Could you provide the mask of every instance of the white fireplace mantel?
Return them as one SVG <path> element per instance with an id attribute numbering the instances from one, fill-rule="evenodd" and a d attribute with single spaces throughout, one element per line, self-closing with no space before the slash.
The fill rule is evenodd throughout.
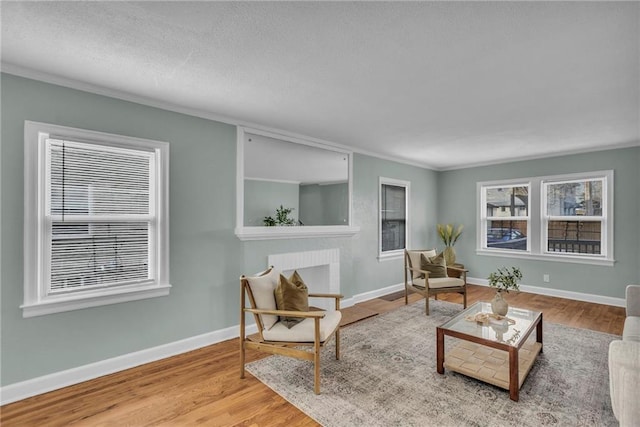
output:
<path id="1" fill-rule="evenodd" d="M 299 272 L 309 289 L 309 293 L 325 293 L 340 294 L 340 252 L 338 248 L 331 249 L 286 253 L 268 255 L 268 264 L 276 269 L 281 271 L 286 274 L 289 274 L 295 270 Z M 333 310 L 334 308 L 330 301 L 314 301 L 314 303 L 328 310 Z"/>

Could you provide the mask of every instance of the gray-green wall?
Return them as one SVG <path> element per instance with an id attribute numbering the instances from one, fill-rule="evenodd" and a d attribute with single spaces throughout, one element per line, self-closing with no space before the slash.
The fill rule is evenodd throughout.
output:
<path id="1" fill-rule="evenodd" d="M 239 275 L 265 269 L 268 254 L 338 247 L 341 252 L 341 289 L 347 298 L 402 282 L 402 260 L 377 261 L 378 176 L 407 180 L 412 182 L 412 242 L 421 247 L 434 245 L 438 173 L 362 155 L 353 156 L 353 223 L 361 228 L 360 233 L 352 238 L 299 239 L 241 242 L 234 234 L 235 221 L 236 135 L 234 126 L 9 75 L 1 73 L 1 252 L 1 385 L 7 385 L 237 325 L 239 305 Z M 23 128 L 25 120 L 29 120 L 171 142 L 170 191 L 170 273 L 172 288 L 169 296 L 23 319 L 20 307 L 23 301 L 22 262 L 23 238 Z"/>
<path id="2" fill-rule="evenodd" d="M 4 385 L 201 334 L 233 324 L 237 314 L 232 309 L 238 293 L 237 279 L 242 267 L 242 258 L 224 255 L 241 253 L 241 245 L 233 232 L 235 224 L 235 127 L 206 120 L 3 74 L 1 78 L 2 198 L 2 252 L 1 287 L 2 297 L 1 378 Z M 23 300 L 22 266 L 23 234 L 23 128 L 25 120 L 29 120 L 171 142 L 170 153 L 170 270 L 172 287 L 171 296 L 23 319 L 20 307 Z"/>
<path id="3" fill-rule="evenodd" d="M 440 177 L 439 200 L 437 217 L 443 222 L 452 222 L 465 224 L 464 234 L 455 247 L 459 258 L 470 271 L 471 277 L 486 278 L 496 267 L 515 265 L 521 267 L 524 275 L 522 283 L 526 285 L 609 297 L 624 298 L 626 284 L 640 283 L 640 173 L 640 146 L 631 148 L 593 152 L 443 172 Z M 483 181 L 595 171 L 614 169 L 614 256 L 616 261 L 613 267 L 560 262 L 528 260 L 516 258 L 501 258 L 476 254 L 476 219 L 477 209 L 476 182 Z M 543 274 L 550 274 L 550 283 L 543 282 Z"/>

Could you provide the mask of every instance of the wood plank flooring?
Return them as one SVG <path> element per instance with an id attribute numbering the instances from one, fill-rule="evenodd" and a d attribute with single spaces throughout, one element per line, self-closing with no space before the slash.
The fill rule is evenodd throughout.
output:
<path id="1" fill-rule="evenodd" d="M 239 377 L 238 358 L 238 339 L 233 339 L 187 353 L 9 404 L 0 408 L 0 423 L 3 427 L 20 426 L 177 426 L 197 425 L 218 426 L 317 426 L 315 422 L 248 373 L 243 381 Z M 626 311 L 622 308 L 525 293 L 512 293 L 507 295 L 508 304 L 544 312 L 545 321 L 621 335 Z M 374 299 L 344 310 L 362 310 L 384 313 L 404 305 L 404 297 L 394 301 Z M 486 287 L 469 285 L 468 296 L 469 305 L 478 300 L 491 300 L 494 291 Z M 439 299 L 462 303 L 462 297 L 456 294 L 446 294 Z M 269 355 L 248 350 L 247 360 L 252 361 Z M 410 302 L 420 300 L 419 294 L 411 294 Z"/>

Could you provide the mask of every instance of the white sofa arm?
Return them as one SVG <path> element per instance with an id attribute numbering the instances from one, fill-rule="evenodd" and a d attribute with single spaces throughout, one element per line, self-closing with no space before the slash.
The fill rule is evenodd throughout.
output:
<path id="1" fill-rule="evenodd" d="M 640 285 L 628 285 L 626 288 L 626 316 L 640 316 Z"/>
<path id="2" fill-rule="evenodd" d="M 610 392 L 613 410 L 614 414 L 620 423 L 620 427 L 631 426 L 637 426 L 640 419 L 640 400 L 638 397 L 638 384 L 640 384 L 640 343 L 627 341 L 615 340 L 610 343 L 609 350 L 609 366 Z"/>

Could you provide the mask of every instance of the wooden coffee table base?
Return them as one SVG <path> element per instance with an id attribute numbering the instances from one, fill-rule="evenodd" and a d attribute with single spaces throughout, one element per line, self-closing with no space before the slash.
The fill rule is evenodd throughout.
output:
<path id="1" fill-rule="evenodd" d="M 510 397 L 514 400 L 518 400 L 518 392 L 542 348 L 542 344 L 538 342 L 526 342 L 518 352 L 516 363 L 518 367 L 518 383 L 510 387 L 510 371 L 509 352 L 462 340 L 453 350 L 446 354 L 444 365 L 445 368 L 468 376 L 510 391 Z"/>
<path id="2" fill-rule="evenodd" d="M 543 351 L 543 316 L 542 312 L 510 307 L 507 313 L 508 321 L 496 328 L 475 321 L 477 314 L 491 313 L 491 305 L 487 302 L 477 302 L 436 328 L 436 369 L 439 374 L 444 374 L 445 366 L 450 369 L 509 390 L 510 400 L 519 401 L 519 390 L 537 355 Z M 455 350 L 447 354 L 445 364 L 445 335 L 458 339 Z M 535 343 L 529 343 L 529 338 L 535 330 Z"/>

